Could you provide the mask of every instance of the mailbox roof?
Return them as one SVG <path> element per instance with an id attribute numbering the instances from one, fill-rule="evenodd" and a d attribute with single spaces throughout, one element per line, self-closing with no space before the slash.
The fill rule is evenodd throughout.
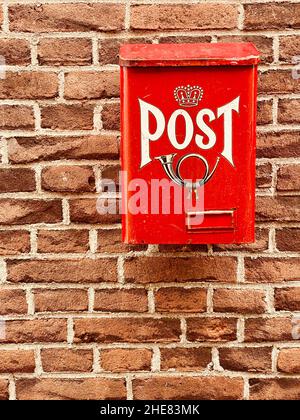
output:
<path id="1" fill-rule="evenodd" d="M 199 43 L 195 44 L 126 44 L 121 46 L 120 51 L 120 66 L 141 66 L 145 67 L 150 66 L 207 66 L 211 65 L 215 66 L 222 65 L 251 65 L 259 63 L 259 52 L 252 43 Z"/>

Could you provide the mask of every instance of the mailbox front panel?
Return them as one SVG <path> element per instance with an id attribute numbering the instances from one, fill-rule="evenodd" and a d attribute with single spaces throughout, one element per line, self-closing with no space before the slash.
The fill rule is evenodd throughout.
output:
<path id="1" fill-rule="evenodd" d="M 147 66 L 121 66 L 122 135 L 123 209 L 123 240 L 128 243 L 200 244 L 205 243 L 239 243 L 252 242 L 254 237 L 255 154 L 256 100 L 257 69 L 254 64 L 239 65 Z M 187 198 L 191 207 L 176 209 L 180 192 L 182 201 Z M 152 191 L 156 183 L 161 183 L 160 195 Z M 169 180 L 174 188 L 163 184 L 163 180 Z M 138 208 L 132 211 L 132 203 Z M 197 199 L 200 204 L 195 206 Z"/>

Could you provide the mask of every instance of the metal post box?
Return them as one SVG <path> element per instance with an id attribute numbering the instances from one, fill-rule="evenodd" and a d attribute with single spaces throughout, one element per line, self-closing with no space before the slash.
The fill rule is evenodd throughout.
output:
<path id="1" fill-rule="evenodd" d="M 123 239 L 126 243 L 171 244 L 247 243 L 254 241 L 255 169 L 255 154 L 258 52 L 252 43 L 214 43 L 210 44 L 151 44 L 122 45 L 120 52 L 121 80 L 121 138 Z"/>

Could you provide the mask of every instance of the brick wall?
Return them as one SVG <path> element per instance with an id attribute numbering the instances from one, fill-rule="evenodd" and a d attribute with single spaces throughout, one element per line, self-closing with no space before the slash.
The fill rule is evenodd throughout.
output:
<path id="1" fill-rule="evenodd" d="M 5 77 L 0 80 L 0 119 L 2 163 L 0 173 L 0 399 L 48 398 L 130 398 L 182 398 L 239 399 L 300 398 L 300 328 L 295 317 L 300 310 L 300 228 L 299 220 L 300 162 L 299 158 L 300 122 L 300 79 L 292 78 L 293 56 L 300 55 L 300 1 L 230 0 L 189 1 L 184 0 L 88 2 L 72 0 L 59 1 L 1 0 L 0 55 L 4 56 L 7 64 Z M 126 246 L 121 244 L 119 217 L 98 215 L 95 206 L 100 177 L 116 176 L 118 169 L 119 119 L 119 93 L 117 51 L 121 42 L 211 42 L 249 40 L 254 42 L 262 54 L 259 85 L 257 173 L 257 238 L 255 244 L 244 246 Z"/>

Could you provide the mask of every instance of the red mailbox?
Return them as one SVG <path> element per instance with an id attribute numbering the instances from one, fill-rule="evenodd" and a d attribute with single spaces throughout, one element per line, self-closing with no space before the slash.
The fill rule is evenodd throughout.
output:
<path id="1" fill-rule="evenodd" d="M 212 44 L 148 45 L 139 44 L 122 46 L 120 52 L 121 78 L 121 128 L 123 239 L 126 243 L 200 244 L 205 243 L 245 243 L 254 241 L 255 167 L 256 105 L 258 50 L 250 43 L 214 43 Z"/>

